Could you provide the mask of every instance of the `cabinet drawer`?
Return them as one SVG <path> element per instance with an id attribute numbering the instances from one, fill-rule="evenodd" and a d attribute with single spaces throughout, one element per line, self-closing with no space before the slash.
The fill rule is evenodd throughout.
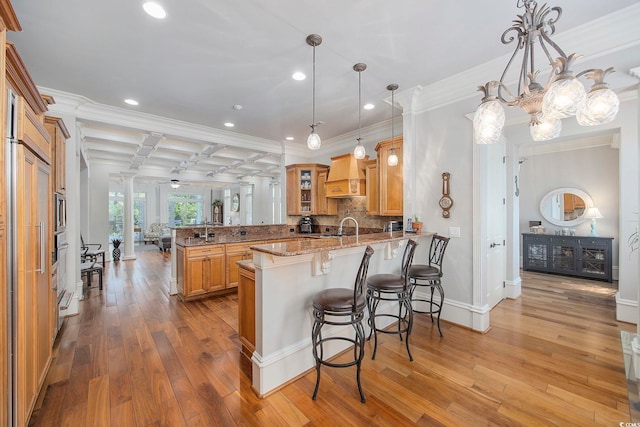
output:
<path id="1" fill-rule="evenodd" d="M 550 243 L 554 245 L 573 245 L 577 243 L 577 239 L 574 237 L 562 237 L 556 236 L 550 238 Z"/>
<path id="2" fill-rule="evenodd" d="M 261 241 L 253 241 L 249 242 L 237 243 L 231 244 L 227 244 L 226 247 L 226 252 L 229 253 L 242 252 L 249 251 L 249 247 L 252 246 L 263 244 L 263 242 Z"/>
<path id="3" fill-rule="evenodd" d="M 213 246 L 208 246 L 198 247 L 186 248 L 186 255 L 189 257 L 195 256 L 199 256 L 224 253 L 225 249 L 224 245 L 217 245 Z"/>
<path id="4" fill-rule="evenodd" d="M 583 237 L 579 238 L 578 242 L 581 246 L 596 247 L 602 247 L 604 248 L 608 246 L 608 244 L 607 240 L 603 240 L 602 238 L 596 238 Z"/>

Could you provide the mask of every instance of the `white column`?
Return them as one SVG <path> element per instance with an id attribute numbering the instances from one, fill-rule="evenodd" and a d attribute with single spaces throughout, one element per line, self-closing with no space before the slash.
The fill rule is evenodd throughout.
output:
<path id="1" fill-rule="evenodd" d="M 125 176 L 124 207 L 124 255 L 123 260 L 135 260 L 136 258 L 134 247 L 134 232 L 133 228 L 134 222 L 133 207 L 134 209 L 133 188 L 133 176 Z"/>

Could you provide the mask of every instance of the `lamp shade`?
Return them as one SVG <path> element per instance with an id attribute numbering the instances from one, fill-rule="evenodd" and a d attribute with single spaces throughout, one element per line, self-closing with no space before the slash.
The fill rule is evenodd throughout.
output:
<path id="1" fill-rule="evenodd" d="M 604 218 L 597 207 L 590 207 L 592 208 L 588 208 L 587 212 L 585 214 L 585 218 L 591 218 L 591 219 L 595 218 L 597 219 Z"/>

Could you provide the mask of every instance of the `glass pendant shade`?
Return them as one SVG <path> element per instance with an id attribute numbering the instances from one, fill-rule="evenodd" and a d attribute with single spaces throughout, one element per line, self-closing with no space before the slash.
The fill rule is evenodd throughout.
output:
<path id="1" fill-rule="evenodd" d="M 312 130 L 307 140 L 307 147 L 311 150 L 316 150 L 320 149 L 321 145 L 321 139 L 319 135 L 314 131 L 316 130 Z"/>
<path id="2" fill-rule="evenodd" d="M 615 119 L 619 109 L 619 100 L 616 94 L 610 89 L 606 88 L 589 92 L 583 109 L 579 110 L 576 117 L 579 124 L 583 126 L 590 126 L 608 123 Z"/>
<path id="3" fill-rule="evenodd" d="M 388 158 L 388 165 L 391 166 L 397 166 L 399 161 L 398 157 L 395 151 L 395 148 L 392 148 L 391 153 Z"/>
<path id="4" fill-rule="evenodd" d="M 359 160 L 364 159 L 366 154 L 366 152 L 365 148 L 362 144 L 358 143 L 354 150 L 354 157 Z"/>
<path id="5" fill-rule="evenodd" d="M 505 121 L 505 114 L 504 109 L 500 103 L 496 100 L 490 100 L 492 101 L 483 102 L 476 111 L 473 122 L 474 136 L 474 140 L 476 144 L 489 144 L 498 142 L 500 138 Z"/>
<path id="6" fill-rule="evenodd" d="M 546 117 L 560 119 L 576 115 L 578 110 L 582 109 L 586 98 L 586 92 L 583 84 L 574 77 L 570 77 L 554 81 L 544 95 L 542 105 L 542 111 Z"/>
<path id="7" fill-rule="evenodd" d="M 530 133 L 534 141 L 543 141 L 550 140 L 556 138 L 560 135 L 562 127 L 562 123 L 560 119 L 556 119 L 547 117 L 543 117 L 538 119 L 538 123 L 532 123 L 530 126 Z"/>

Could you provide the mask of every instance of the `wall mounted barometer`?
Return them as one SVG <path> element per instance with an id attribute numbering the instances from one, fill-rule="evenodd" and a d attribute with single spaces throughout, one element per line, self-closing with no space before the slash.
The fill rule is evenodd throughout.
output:
<path id="1" fill-rule="evenodd" d="M 442 196 L 440 200 L 439 199 L 439 204 L 443 211 L 442 216 L 449 219 L 450 215 L 449 211 L 453 204 L 453 201 L 449 194 L 450 194 L 450 189 L 449 185 L 450 173 L 444 172 L 442 175 L 443 183 Z"/>

